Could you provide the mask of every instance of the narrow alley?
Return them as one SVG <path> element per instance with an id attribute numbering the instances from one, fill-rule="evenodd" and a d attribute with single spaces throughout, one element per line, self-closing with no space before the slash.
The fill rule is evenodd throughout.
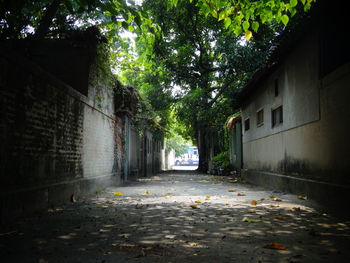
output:
<path id="1" fill-rule="evenodd" d="M 37 263 L 60 262 L 211 262 L 350 262 L 349 242 L 350 238 L 350 222 L 334 217 L 304 197 L 264 190 L 233 177 L 198 174 L 194 171 L 171 171 L 147 178 L 140 178 L 123 186 L 107 188 L 93 197 L 79 200 L 72 196 L 70 205 L 52 208 L 45 212 L 10 225 L 0 231 L 0 254 L 2 262 L 33 262 Z"/>

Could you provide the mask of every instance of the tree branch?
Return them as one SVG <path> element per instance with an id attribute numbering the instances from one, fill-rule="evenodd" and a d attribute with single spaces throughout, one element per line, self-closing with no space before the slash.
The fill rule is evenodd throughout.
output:
<path id="1" fill-rule="evenodd" d="M 48 7 L 45 14 L 39 23 L 39 25 L 34 36 L 34 38 L 39 39 L 43 39 L 49 30 L 50 27 L 52 23 L 52 21 L 59 8 L 60 5 L 63 0 L 53 0 L 53 1 Z"/>

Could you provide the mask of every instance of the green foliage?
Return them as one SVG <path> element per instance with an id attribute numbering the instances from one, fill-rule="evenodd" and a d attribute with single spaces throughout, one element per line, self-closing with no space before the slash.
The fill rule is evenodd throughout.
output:
<path id="1" fill-rule="evenodd" d="M 140 86 L 146 81 L 148 94 L 154 94 L 157 99 L 164 100 L 161 96 L 162 92 L 167 94 L 167 99 L 163 109 L 172 104 L 178 126 L 187 128 L 178 130 L 181 135 L 196 142 L 199 130 L 222 130 L 227 116 L 233 114 L 236 103 L 236 96 L 245 82 L 254 71 L 261 66 L 264 61 L 277 27 L 264 25 L 260 27 L 255 40 L 244 44 L 241 38 L 233 35 L 225 29 L 225 25 L 212 16 L 203 16 L 202 11 L 198 6 L 198 2 L 178 1 L 175 8 L 169 8 L 166 2 L 159 0 L 146 0 L 143 7 L 153 21 L 159 25 L 161 33 L 155 40 L 152 53 L 147 53 L 146 49 L 147 43 L 143 38 L 139 38 L 137 44 L 138 49 L 146 52 L 142 52 L 142 57 L 146 53 L 148 57 L 143 57 L 148 63 L 143 62 L 143 72 L 138 74 L 155 75 L 158 82 L 151 81 L 143 76 Z M 225 19 L 225 10 L 219 14 L 219 18 Z M 174 87 L 178 87 L 179 92 L 169 92 Z M 152 106 L 161 105 L 159 100 L 156 104 L 153 98 Z M 255 31 L 260 26 L 254 24 Z M 249 26 L 246 21 L 245 27 Z"/>
<path id="2" fill-rule="evenodd" d="M 179 157 L 187 152 L 187 143 L 182 137 L 177 134 L 173 134 L 173 136 L 172 136 L 166 140 L 166 151 L 169 152 L 171 151 L 169 150 L 175 150 L 175 156 L 178 157 Z"/>
<path id="3" fill-rule="evenodd" d="M 99 41 L 108 43 L 98 61 L 96 72 L 104 74 L 107 68 L 112 68 L 118 73 L 120 81 L 126 85 L 136 87 L 140 94 L 134 95 L 141 98 L 142 102 L 136 110 L 138 123 L 151 123 L 156 127 L 168 131 L 166 135 L 171 142 L 173 132 L 196 143 L 199 134 L 214 130 L 224 135 L 223 127 L 227 117 L 235 112 L 237 94 L 255 70 L 262 66 L 273 43 L 274 38 L 300 9 L 308 10 L 315 0 L 258 0 L 254 1 L 242 0 L 144 0 L 142 6 L 136 6 L 132 0 L 45 0 L 38 1 L 26 0 L 13 1 L 0 0 L 0 39 L 42 38 L 81 38 L 80 31 L 85 30 L 87 34 L 92 25 L 104 34 L 99 36 Z M 135 45 L 129 40 L 119 35 L 127 30 L 136 33 Z M 104 82 L 115 81 L 109 74 L 103 76 Z"/>
<path id="4" fill-rule="evenodd" d="M 231 164 L 230 163 L 229 154 L 226 150 L 225 152 L 222 152 L 216 155 L 212 158 L 212 161 L 214 168 L 219 169 L 226 169 L 230 168 Z"/>
<path id="5" fill-rule="evenodd" d="M 77 0 L 43 0 L 37 1 L 25 0 L 13 1 L 1 0 L 0 11 L 0 18 L 2 25 L 0 28 L 0 39 L 14 39 L 31 37 L 40 38 L 65 38 L 72 30 L 83 29 L 93 26 L 99 27 L 104 33 L 110 43 L 118 41 L 118 33 L 122 30 L 130 30 L 134 31 L 139 29 L 143 26 L 146 27 L 151 25 L 146 13 L 143 13 L 138 6 L 129 4 L 124 0 L 89 0 L 85 1 Z"/>
<path id="6" fill-rule="evenodd" d="M 216 0 L 185 0 L 191 3 L 194 3 L 200 9 L 200 13 L 206 17 L 211 16 L 224 23 L 224 27 L 230 32 L 234 32 L 237 37 L 243 32 L 248 32 L 250 29 L 256 32 L 262 24 L 277 22 L 278 23 L 282 23 L 285 27 L 291 18 L 297 13 L 298 8 L 303 8 L 305 12 L 310 9 L 313 2 L 317 0 L 291 0 L 287 1 L 283 0 L 264 0 L 248 1 L 234 0 L 230 1 Z M 179 6 L 178 1 L 171 0 L 169 4 L 176 7 Z"/>

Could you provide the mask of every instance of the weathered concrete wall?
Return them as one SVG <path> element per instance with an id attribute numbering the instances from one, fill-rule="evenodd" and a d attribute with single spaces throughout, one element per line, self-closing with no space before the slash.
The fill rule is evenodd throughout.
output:
<path id="1" fill-rule="evenodd" d="M 346 101 L 350 94 L 347 83 L 350 83 L 350 67 L 346 65 L 319 81 L 317 69 L 318 65 L 316 57 L 318 53 L 316 37 L 309 37 L 304 45 L 300 46 L 267 82 L 267 86 L 254 98 L 254 102 L 242 110 L 242 115 L 244 119 L 251 115 L 251 128 L 243 133 L 243 146 L 244 168 L 248 169 L 278 172 L 297 175 L 327 181 L 338 182 L 349 181 L 348 177 L 345 172 L 349 167 L 349 158 L 347 152 L 350 145 L 346 138 L 349 133 L 349 125 L 345 120 L 350 119 L 350 110 L 349 105 Z M 271 127 L 271 109 L 283 104 L 283 123 L 275 128 Z M 280 87 L 281 98 L 275 98 L 272 91 L 273 87 L 273 80 L 281 75 L 290 80 Z M 259 108 L 264 108 L 265 113 L 263 126 L 257 127 L 255 122 L 256 112 Z M 309 50 L 309 57 L 304 53 Z"/>
<path id="2" fill-rule="evenodd" d="M 35 63 L 11 50 L 2 47 L 0 55 L 0 115 L 0 169 L 1 173 L 0 180 L 1 189 L 0 216 L 2 221 L 66 202 L 74 195 L 75 198 L 98 190 L 112 183 L 119 183 L 123 157 L 117 145 L 122 143 L 123 124 L 122 120 L 112 115 L 113 103 L 113 97 L 109 96 L 102 88 L 86 97 L 46 71 Z M 102 97 L 105 104 L 97 106 L 97 102 L 101 102 Z M 96 100 L 96 93 L 100 94 L 100 98 Z"/>
<path id="3" fill-rule="evenodd" d="M 277 70 L 264 82 L 260 84 L 259 92 L 250 98 L 242 112 L 243 125 L 246 118 L 250 118 L 250 130 L 244 131 L 243 140 L 244 143 L 284 131 L 315 121 L 319 120 L 319 96 L 318 63 L 319 50 L 317 44 L 318 38 L 316 33 L 312 34 L 310 34 L 303 44 L 296 49 L 289 55 L 287 60 L 281 64 Z M 283 124 L 272 128 L 271 110 L 283 105 Z M 264 110 L 264 121 L 263 125 L 257 126 L 257 112 L 262 109 Z M 278 86 L 279 94 L 275 97 L 275 81 L 278 80 Z"/>
<path id="4" fill-rule="evenodd" d="M 145 172 L 144 176 L 149 176 L 153 175 L 153 153 L 152 155 L 153 149 L 153 142 L 152 144 L 153 139 L 153 135 L 150 131 L 146 130 L 144 134 L 145 146 L 145 166 L 144 168 Z"/>
<path id="5" fill-rule="evenodd" d="M 161 152 L 161 170 L 165 171 L 168 170 L 172 170 L 172 169 L 175 164 L 175 156 L 176 154 L 174 149 L 172 149 L 168 152 L 164 149 L 162 149 Z"/>
<path id="6" fill-rule="evenodd" d="M 130 164 L 129 172 L 131 177 L 136 177 L 140 176 L 142 168 L 141 165 L 141 156 L 142 152 L 141 145 L 141 137 L 136 127 L 132 126 L 130 128 L 130 135 L 129 144 L 130 142 L 129 151 L 129 166 Z"/>
<path id="7" fill-rule="evenodd" d="M 347 138 L 350 133 L 350 105 L 348 101 L 350 97 L 350 63 L 346 64 L 338 68 L 329 74 L 321 78 L 319 74 L 320 62 L 319 58 L 320 50 L 317 32 L 311 33 L 294 50 L 270 77 L 263 84 L 262 88 L 253 95 L 243 109 L 243 123 L 246 118 L 251 118 L 249 131 L 245 131 L 243 126 L 243 151 L 244 175 L 252 182 L 293 192 L 306 194 L 315 199 L 334 204 L 343 197 L 350 188 L 350 158 L 348 153 L 350 148 L 350 142 Z M 271 124 L 271 110 L 280 105 L 283 105 L 283 123 L 274 128 Z M 264 107 L 264 125 L 257 127 L 256 122 L 256 112 Z M 281 81 L 279 98 L 274 96 L 274 81 L 277 77 Z"/>

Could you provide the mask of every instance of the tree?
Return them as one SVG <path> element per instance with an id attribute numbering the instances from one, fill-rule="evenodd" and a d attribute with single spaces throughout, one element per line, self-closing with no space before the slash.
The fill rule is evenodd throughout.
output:
<path id="1" fill-rule="evenodd" d="M 237 37 L 243 33 L 248 41 L 251 37 L 253 32 L 257 32 L 260 26 L 263 24 L 276 22 L 281 23 L 286 26 L 291 18 L 297 13 L 298 9 L 303 8 L 305 12 L 310 9 L 313 2 L 317 0 L 291 0 L 287 1 L 281 0 L 257 0 L 253 1 L 247 0 L 233 0 L 229 1 L 223 0 L 186 0 L 194 4 L 198 7 L 203 15 L 207 16 L 211 16 L 223 22 L 225 28 L 230 32 L 234 32 Z M 181 0 L 169 0 L 169 5 L 175 7 L 176 7 Z"/>
<path id="2" fill-rule="evenodd" d="M 147 17 L 143 16 L 138 7 L 128 4 L 123 0 L 48 0 L 22 0 L 14 1 L 0 0 L 0 20 L 2 25 L 0 29 L 0 39 L 6 39 L 35 38 L 39 39 L 48 38 L 63 38 L 73 30 L 82 29 L 93 26 L 97 26 L 103 30 L 107 38 L 111 41 L 116 37 L 120 28 L 134 30 L 133 26 L 141 26 L 142 23 L 147 24 Z"/>
<path id="3" fill-rule="evenodd" d="M 154 23 L 158 24 L 161 32 L 154 40 L 153 51 L 149 57 L 155 65 L 162 65 L 167 74 L 167 82 L 162 85 L 180 87 L 181 92 L 173 97 L 176 101 L 175 108 L 176 117 L 187 129 L 181 131 L 183 136 L 192 139 L 198 146 L 200 155 L 199 166 L 200 170 L 206 171 L 209 159 L 208 153 L 210 137 L 214 134 L 223 134 L 223 127 L 227 116 L 231 115 L 236 104 L 235 98 L 237 93 L 250 75 L 263 63 L 270 46 L 271 41 L 278 26 L 263 25 L 255 35 L 254 40 L 248 42 L 226 30 L 225 25 L 213 17 L 204 15 L 198 5 L 199 1 L 181 1 L 177 3 L 176 8 L 168 8 L 167 2 L 150 0 L 144 2 L 143 9 L 148 12 Z M 223 144 L 222 140 L 218 141 L 219 149 Z"/>
<path id="4" fill-rule="evenodd" d="M 99 28 L 110 45 L 112 52 L 110 64 L 121 69 L 121 78 L 124 83 L 135 86 L 140 90 L 145 105 L 139 113 L 139 117 L 152 118 L 157 125 L 166 129 L 171 126 L 172 115 L 176 112 L 176 118 L 180 123 L 176 129 L 182 135 L 195 141 L 199 149 L 200 159 L 199 164 L 200 170 L 206 171 L 209 159 L 208 153 L 209 141 L 213 134 L 219 135 L 227 117 L 232 114 L 236 103 L 236 95 L 253 72 L 263 64 L 275 36 L 299 9 L 307 10 L 315 0 L 258 0 L 254 1 L 242 0 L 144 0 L 142 7 L 134 5 L 132 0 L 47 0 L 26 0 L 12 1 L 0 0 L 0 39 L 42 38 L 68 38 L 77 31 Z M 122 29 L 137 32 L 136 50 L 132 50 L 132 46 L 118 35 Z M 225 144 L 218 142 L 220 147 Z"/>

